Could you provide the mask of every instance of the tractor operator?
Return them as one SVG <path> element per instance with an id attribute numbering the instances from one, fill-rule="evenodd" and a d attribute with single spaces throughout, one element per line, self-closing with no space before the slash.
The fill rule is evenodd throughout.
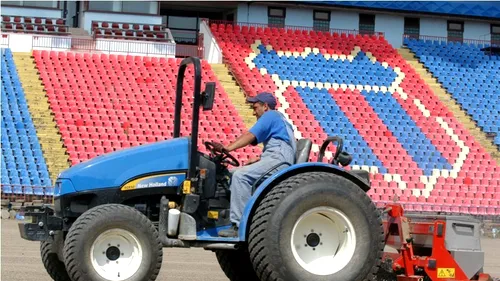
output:
<path id="1" fill-rule="evenodd" d="M 220 143 L 214 143 L 214 149 L 220 152 L 224 150 L 230 152 L 248 145 L 253 145 L 264 144 L 262 156 L 250 159 L 246 166 L 234 169 L 232 173 L 230 188 L 231 192 L 230 211 L 230 220 L 232 224 L 231 228 L 219 232 L 219 236 L 226 237 L 237 237 L 240 220 L 247 202 L 251 198 L 252 186 L 256 180 L 274 166 L 280 163 L 286 162 L 293 166 L 295 161 L 296 149 L 296 141 L 292 126 L 279 111 L 275 110 L 277 103 L 275 98 L 272 94 L 263 92 L 254 97 L 248 98 L 246 101 L 252 104 L 253 114 L 257 119 L 256 124 L 248 131 L 239 137 L 232 143 L 226 146 Z M 272 171 L 275 172 L 287 166 L 283 165 Z"/>

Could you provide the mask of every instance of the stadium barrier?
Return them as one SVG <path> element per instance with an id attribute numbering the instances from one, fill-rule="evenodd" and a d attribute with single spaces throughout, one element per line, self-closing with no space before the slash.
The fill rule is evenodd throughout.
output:
<path id="1" fill-rule="evenodd" d="M 99 38 L 93 39 L 62 37 L 40 36 L 33 36 L 32 43 L 33 49 L 58 50 L 73 50 L 89 52 L 95 52 L 112 54 L 122 54 L 170 57 L 178 57 L 197 56 L 203 58 L 203 40 L 201 35 L 198 45 L 187 45 L 171 43 L 166 43 L 157 41 L 119 40 Z"/>
<path id="2" fill-rule="evenodd" d="M 355 30 L 345 29 L 339 29 L 333 28 L 322 30 L 318 30 L 313 27 L 301 26 L 286 25 L 280 26 L 276 26 L 272 24 L 251 23 L 247 22 L 238 22 L 221 20 L 201 19 L 208 22 L 209 26 L 213 24 L 222 25 L 232 25 L 232 26 L 236 25 L 240 27 L 247 26 L 245 27 L 264 28 L 276 28 L 296 31 L 294 30 L 304 31 L 327 32 L 333 34 L 338 33 L 336 34 L 357 35 L 361 34 L 364 35 L 369 35 L 379 37 L 384 37 L 385 33 L 383 32 L 371 32 Z"/>
<path id="3" fill-rule="evenodd" d="M 9 42 L 10 38 L 8 34 L 2 34 L 1 45 L 1 47 L 6 48 L 10 47 L 9 46 Z"/>

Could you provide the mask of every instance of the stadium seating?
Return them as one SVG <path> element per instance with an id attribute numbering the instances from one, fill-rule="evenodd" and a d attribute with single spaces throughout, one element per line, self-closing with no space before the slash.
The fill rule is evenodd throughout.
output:
<path id="1" fill-rule="evenodd" d="M 371 170 L 373 189 L 369 192 L 376 203 L 381 204 L 394 200 L 402 202 L 408 210 L 491 215 L 500 214 L 498 203 L 500 196 L 500 168 L 490 156 L 452 115 L 414 70 L 383 37 L 377 36 L 320 32 L 305 30 L 269 27 L 225 24 L 210 24 L 211 30 L 221 48 L 225 60 L 238 82 L 248 95 L 252 96 L 261 91 L 272 91 L 280 100 L 280 110 L 288 115 L 303 137 L 312 139 L 318 145 L 329 135 L 341 135 L 345 140 L 345 149 L 355 156 L 350 168 Z"/>
<path id="2" fill-rule="evenodd" d="M 2 151 L 1 172 L 2 194 L 7 196 L 12 195 L 35 195 L 39 196 L 48 195 L 52 190 L 48 188 L 45 195 L 43 187 L 51 187 L 51 182 L 45 161 L 29 111 L 24 94 L 23 89 L 18 77 L 16 67 L 13 61 L 11 50 L 2 48 L 2 64 L 1 68 L 2 74 L 2 87 L 1 91 L 2 99 L 2 116 L 1 137 Z"/>
<path id="3" fill-rule="evenodd" d="M 495 144 L 500 148 L 500 56 L 488 54 L 481 50 L 486 45 L 452 42 L 448 43 L 435 40 L 427 40 L 405 39 L 404 43 L 414 52 L 419 59 L 432 73 L 460 105 L 475 121 L 478 127 L 488 134 L 493 134 Z"/>
<path id="4" fill-rule="evenodd" d="M 30 17 L 15 16 L 6 15 L 2 15 L 2 31 L 9 32 L 39 33 L 42 33 L 54 35 L 69 35 L 69 26 L 66 24 L 65 19 L 57 18 Z"/>
<path id="5" fill-rule="evenodd" d="M 171 138 L 173 130 L 176 78 L 181 59 L 81 53 L 34 50 L 34 57 L 49 98 L 50 105 L 55 114 L 56 120 L 72 163 L 76 164 L 107 152 Z M 209 64 L 203 61 L 203 81 L 217 81 L 217 85 L 214 109 L 210 111 L 201 111 L 199 141 L 215 140 L 227 142 L 234 139 L 243 132 L 244 123 L 211 69 Z M 181 135 L 190 134 L 191 123 L 193 87 L 192 66 L 188 66 L 185 76 Z M 250 154 L 260 151 L 257 146 L 234 153 L 239 159 L 246 160 Z"/>
<path id="6" fill-rule="evenodd" d="M 170 40 L 169 35 L 164 26 L 160 25 L 156 25 L 133 23 L 110 22 L 92 21 L 92 32 L 97 38 L 120 39 L 125 39 L 155 41 L 166 41 Z"/>

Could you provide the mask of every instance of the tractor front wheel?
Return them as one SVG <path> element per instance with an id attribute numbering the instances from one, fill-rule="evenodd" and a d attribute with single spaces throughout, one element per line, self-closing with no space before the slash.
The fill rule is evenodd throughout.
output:
<path id="1" fill-rule="evenodd" d="M 293 176 L 278 184 L 263 198 L 253 216 L 250 228 L 249 241 L 250 258 L 258 276 L 262 281 L 295 281 L 308 280 L 313 281 L 336 280 L 373 280 L 380 265 L 384 246 L 383 228 L 380 213 L 365 192 L 353 183 L 343 177 L 328 173 L 316 172 Z"/>
<path id="2" fill-rule="evenodd" d="M 40 249 L 42 261 L 45 268 L 47 272 L 53 280 L 58 281 L 71 281 L 64 264 L 59 258 L 57 252 L 57 247 L 62 247 L 62 241 L 60 245 L 56 244 L 58 240 L 54 240 L 51 236 L 47 241 L 42 241 L 40 245 Z"/>
<path id="3" fill-rule="evenodd" d="M 64 259 L 67 270 L 73 281 L 93 280 L 100 281 L 152 281 L 156 279 L 161 267 L 163 256 L 163 249 L 156 228 L 148 218 L 132 207 L 116 204 L 110 204 L 96 207 L 89 210 L 80 216 L 71 227 L 66 238 L 64 249 Z"/>

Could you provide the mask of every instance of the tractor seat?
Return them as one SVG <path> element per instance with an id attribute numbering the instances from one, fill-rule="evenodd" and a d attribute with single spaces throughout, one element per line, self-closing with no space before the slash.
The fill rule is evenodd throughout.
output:
<path id="1" fill-rule="evenodd" d="M 297 145 L 296 158 L 295 164 L 301 163 L 308 162 L 312 145 L 312 141 L 309 139 L 304 138 L 297 141 Z"/>

